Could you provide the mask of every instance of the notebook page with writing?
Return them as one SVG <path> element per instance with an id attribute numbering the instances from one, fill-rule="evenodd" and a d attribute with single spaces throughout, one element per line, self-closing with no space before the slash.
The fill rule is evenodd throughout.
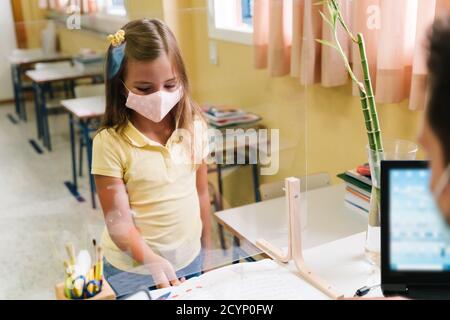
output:
<path id="1" fill-rule="evenodd" d="M 166 300 L 280 300 L 299 300 L 304 299 L 319 300 L 328 299 L 325 295 L 310 285 L 299 277 L 277 263 L 268 259 L 257 262 L 237 264 L 209 272 L 197 278 L 190 279 L 178 287 L 156 290 L 151 292 L 152 299 L 156 300 L 170 291 L 170 295 Z"/>

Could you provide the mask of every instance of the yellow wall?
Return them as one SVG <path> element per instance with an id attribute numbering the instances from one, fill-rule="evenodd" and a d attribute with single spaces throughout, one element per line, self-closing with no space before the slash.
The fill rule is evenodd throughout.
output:
<path id="1" fill-rule="evenodd" d="M 62 26 L 58 26 L 57 31 L 58 32 L 61 49 L 64 52 L 70 54 L 75 54 L 79 53 L 80 49 L 84 48 L 88 48 L 93 49 L 99 52 L 106 52 L 108 45 L 105 35 L 93 32 L 80 30 L 70 30 Z"/>
<path id="2" fill-rule="evenodd" d="M 149 18 L 156 18 L 163 19 L 163 2 L 168 0 L 137 0 L 139 1 L 133 0 L 126 0 L 126 4 L 128 16 L 132 19 Z M 173 1 L 169 0 L 167 1 Z"/>
<path id="3" fill-rule="evenodd" d="M 272 177 L 262 177 L 263 181 L 277 181 L 291 175 L 300 176 L 307 173 L 328 172 L 334 177 L 334 182 L 338 181 L 336 174 L 368 161 L 365 146 L 367 142 L 363 118 L 358 99 L 351 96 L 350 85 L 333 89 L 326 89 L 318 85 L 303 88 L 297 80 L 290 77 L 276 78 L 269 78 L 266 71 L 253 69 L 253 52 L 250 46 L 218 41 L 219 65 L 215 66 L 208 64 L 208 51 L 207 10 L 198 10 L 192 16 L 193 29 L 190 35 L 191 45 L 195 51 L 195 73 L 191 75 L 194 86 L 194 96 L 199 103 L 210 102 L 226 103 L 244 107 L 248 110 L 256 112 L 263 116 L 265 125 L 271 128 L 279 128 L 281 132 L 281 145 L 287 145 L 288 149 L 281 152 L 281 169 L 279 175 Z M 401 104 L 379 106 L 380 119 L 385 139 L 392 138 L 400 138 L 416 141 L 417 129 L 422 113 L 409 111 L 406 102 Z M 226 198 L 233 205 L 243 204 L 252 200 L 251 194 L 242 190 L 251 190 L 251 182 L 242 186 L 243 175 L 247 173 L 236 173 L 226 179 Z M 193 7 L 206 7 L 206 0 L 192 0 Z"/>
<path id="4" fill-rule="evenodd" d="M 210 65 L 208 57 L 209 44 L 207 19 L 206 0 L 164 0 L 148 1 L 128 0 L 127 5 L 131 18 L 150 17 L 165 17 L 177 36 L 186 62 L 193 87 L 194 98 L 201 103 L 211 103 L 232 104 L 260 114 L 264 119 L 264 123 L 267 127 L 280 129 L 282 150 L 280 159 L 281 167 L 278 176 L 262 178 L 263 182 L 281 180 L 288 176 L 300 176 L 305 174 L 326 171 L 334 177 L 338 173 L 367 161 L 365 147 L 367 139 L 358 99 L 351 96 L 350 85 L 333 89 L 326 89 L 318 85 L 305 88 L 300 85 L 298 80 L 290 77 L 270 78 L 265 70 L 254 70 L 253 65 L 253 52 L 251 46 L 221 41 L 217 41 L 219 56 L 219 66 Z M 385 138 L 400 138 L 415 141 L 421 113 L 409 111 L 406 102 L 400 104 L 379 106 L 380 119 Z M 234 206 L 253 201 L 251 171 L 245 167 L 225 177 L 225 201 Z M 105 48 L 104 39 L 95 34 L 81 31 L 60 30 L 62 50 L 73 53 L 82 47 Z"/>

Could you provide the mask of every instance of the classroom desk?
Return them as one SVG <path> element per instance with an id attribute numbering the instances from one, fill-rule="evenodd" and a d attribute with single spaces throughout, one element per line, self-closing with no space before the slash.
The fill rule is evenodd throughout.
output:
<path id="1" fill-rule="evenodd" d="M 367 230 L 368 217 L 346 205 L 344 201 L 345 185 L 341 184 L 302 193 L 301 212 L 307 212 L 307 226 L 303 238 L 303 248 L 307 249 L 337 240 Z M 288 236 L 287 214 L 285 210 L 285 197 L 252 204 L 215 213 L 216 218 L 231 234 L 249 243 L 250 248 L 255 247 L 258 239 L 263 238 L 281 247 L 287 247 Z"/>
<path id="2" fill-rule="evenodd" d="M 35 70 L 27 71 L 26 75 L 32 80 L 35 93 L 35 104 L 37 119 L 37 125 L 38 139 L 43 138 L 44 145 L 50 152 L 52 149 L 48 121 L 48 116 L 44 86 L 55 82 L 66 81 L 70 81 L 72 82 L 76 80 L 87 79 L 95 79 L 103 77 L 103 72 L 99 70 L 97 71 L 83 71 L 75 67 L 70 67 L 66 68 L 62 68 L 43 70 Z M 73 82 L 72 84 L 72 94 L 73 92 Z"/>
<path id="3" fill-rule="evenodd" d="M 308 267 L 318 276 L 334 287 L 337 292 L 344 295 L 345 298 L 352 298 L 357 290 L 365 286 L 371 287 L 381 284 L 380 268 L 371 265 L 365 260 L 364 256 L 365 232 L 357 234 L 305 250 L 303 253 L 305 261 Z M 364 298 L 374 298 L 383 297 L 381 288 L 377 287 L 370 291 Z M 292 261 L 286 264 L 281 265 L 294 274 L 298 275 L 298 270 Z M 317 295 L 311 296 L 311 292 L 305 291 L 301 298 L 303 300 L 317 299 Z M 164 289 L 151 292 L 156 296 L 160 296 L 165 293 Z M 272 298 L 277 300 L 277 295 Z M 291 297 L 294 299 L 299 297 Z M 247 298 L 252 300 L 252 297 Z"/>
<path id="4" fill-rule="evenodd" d="M 54 62 L 71 61 L 73 57 L 61 53 L 49 54 L 45 54 L 42 49 L 24 49 L 26 50 L 21 50 L 17 53 L 9 56 L 9 62 L 11 66 L 11 74 L 12 78 L 15 102 L 15 111 L 20 120 L 27 121 L 27 116 L 23 94 L 23 90 L 28 89 L 22 82 L 22 76 L 24 75 L 25 71 L 30 69 L 32 65 L 39 63 L 47 63 Z"/>
<path id="5" fill-rule="evenodd" d="M 82 135 L 87 151 L 88 175 L 90 183 L 91 199 L 93 208 L 96 208 L 95 193 L 95 185 L 91 174 L 92 148 L 92 140 L 89 133 L 97 128 L 90 128 L 91 121 L 102 117 L 105 111 L 106 102 L 104 96 L 98 96 L 96 97 L 92 97 L 64 100 L 61 101 L 62 106 L 69 112 L 69 121 L 71 150 L 72 172 L 72 181 L 65 183 L 69 190 L 79 201 L 83 200 L 78 190 L 77 175 L 76 147 L 75 138 L 75 122 L 77 122 L 81 130 Z M 81 145 L 80 147 L 80 153 L 81 155 Z M 80 155 L 80 163 L 82 160 Z"/>
<path id="6" fill-rule="evenodd" d="M 379 268 L 371 265 L 365 260 L 364 251 L 366 231 L 368 220 L 367 216 L 351 208 L 344 203 L 345 185 L 342 184 L 302 193 L 301 209 L 303 213 L 308 208 L 308 222 L 302 238 L 304 251 L 304 257 L 308 267 L 342 293 L 348 298 L 353 297 L 357 289 L 366 286 L 380 285 L 381 279 Z M 218 220 L 234 235 L 248 242 L 249 247 L 252 252 L 257 252 L 256 239 L 263 238 L 283 248 L 287 246 L 288 229 L 285 208 L 285 197 L 275 199 L 215 213 Z M 371 291 L 366 297 L 381 297 L 382 293 L 380 287 Z M 284 266 L 293 273 L 297 273 L 294 263 L 290 262 Z M 305 299 L 310 299 L 306 295 Z"/>
<path id="7" fill-rule="evenodd" d="M 348 237 L 327 243 L 304 251 L 304 256 L 307 266 L 317 275 L 332 285 L 347 298 L 352 298 L 357 290 L 365 286 L 372 287 L 381 283 L 381 276 L 379 267 L 370 265 L 365 259 L 364 250 L 366 232 L 362 232 Z M 383 297 L 381 288 L 377 287 L 370 291 L 364 298 L 370 298 Z M 286 267 L 293 273 L 298 272 L 292 261 Z"/>

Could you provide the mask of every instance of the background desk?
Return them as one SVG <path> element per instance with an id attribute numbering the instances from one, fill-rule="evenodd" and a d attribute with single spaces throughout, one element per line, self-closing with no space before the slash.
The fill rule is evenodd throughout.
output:
<path id="1" fill-rule="evenodd" d="M 9 62 L 11 66 L 11 73 L 13 84 L 15 103 L 15 111 L 20 120 L 26 121 L 27 117 L 24 98 L 23 95 L 25 89 L 32 89 L 32 87 L 28 87 L 23 85 L 22 77 L 26 71 L 30 69 L 34 64 L 67 61 L 72 61 L 72 56 L 59 53 L 51 54 L 45 54 L 42 49 L 29 49 L 27 50 L 21 50 L 16 54 L 12 54 L 9 58 Z"/>
<path id="2" fill-rule="evenodd" d="M 74 96 L 73 89 L 73 81 L 83 79 L 97 79 L 103 77 L 103 71 L 82 71 L 75 67 L 68 68 L 64 68 L 41 70 L 37 70 L 27 71 L 26 74 L 33 82 L 33 86 L 35 93 L 35 102 L 37 121 L 38 138 L 43 138 L 44 146 L 51 152 L 51 139 L 49 130 L 47 109 L 45 92 L 44 87 L 46 84 L 63 81 L 71 81 L 71 87 L 72 95 Z"/>
<path id="3" fill-rule="evenodd" d="M 93 97 L 65 100 L 61 101 L 62 106 L 69 112 L 69 122 L 71 149 L 72 171 L 72 182 L 67 182 L 65 183 L 71 193 L 80 201 L 82 198 L 78 191 L 77 174 L 76 149 L 75 134 L 75 123 L 77 123 L 81 130 L 83 141 L 86 146 L 87 151 L 88 175 L 90 183 L 91 199 L 93 208 L 96 208 L 95 193 L 95 186 L 93 178 L 91 174 L 92 150 L 92 140 L 89 133 L 97 128 L 90 128 L 90 122 L 103 116 L 105 110 L 106 102 L 104 96 L 99 96 L 97 97 Z M 82 147 L 80 141 L 80 167 L 81 169 L 82 157 Z"/>
<path id="4" fill-rule="evenodd" d="M 378 285 L 381 281 L 379 268 L 371 265 L 366 261 L 364 253 L 365 238 L 368 220 L 367 216 L 349 207 L 344 203 L 345 185 L 337 185 L 302 193 L 302 213 L 307 209 L 308 224 L 303 236 L 304 257 L 307 264 L 316 274 L 333 285 L 347 297 L 352 297 L 356 290 L 364 286 Z M 256 239 L 264 238 L 281 247 L 286 247 L 288 231 L 285 197 L 253 204 L 216 213 L 217 218 L 231 233 L 240 238 L 247 241 L 250 248 L 258 252 L 256 245 Z M 371 291 L 368 297 L 382 297 L 381 289 Z M 296 268 L 292 262 L 285 266 L 293 273 L 297 273 Z"/>
<path id="5" fill-rule="evenodd" d="M 357 290 L 365 286 L 371 287 L 375 285 L 379 285 L 381 280 L 379 268 L 370 265 L 365 259 L 364 254 L 365 232 L 364 232 L 303 251 L 306 263 L 314 272 L 318 276 L 335 287 L 337 292 L 344 295 L 345 298 L 352 298 Z M 319 298 L 316 292 L 304 288 L 301 295 L 302 300 L 324 299 L 323 295 Z M 282 264 L 281 267 L 298 276 L 298 271 L 293 262 L 286 264 Z M 374 288 L 366 297 L 374 298 L 383 296 L 380 288 Z M 152 292 L 153 295 L 158 297 L 167 292 L 166 288 Z M 241 277 L 242 285 L 246 284 L 245 277 Z M 250 300 L 255 297 L 249 296 L 243 300 Z M 291 299 L 300 299 L 297 294 Z M 275 294 L 271 299 L 279 299 Z M 275 292 L 281 288 L 273 288 Z M 224 293 L 224 297 L 229 296 Z"/>

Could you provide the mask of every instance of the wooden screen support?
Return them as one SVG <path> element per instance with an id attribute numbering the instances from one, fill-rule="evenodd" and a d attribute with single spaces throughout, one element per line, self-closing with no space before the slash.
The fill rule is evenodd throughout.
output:
<path id="1" fill-rule="evenodd" d="M 332 299 L 339 299 L 343 298 L 343 295 L 339 293 L 332 286 L 312 272 L 306 265 L 303 255 L 302 243 L 300 199 L 301 195 L 300 190 L 300 180 L 297 178 L 287 178 L 285 181 L 286 205 L 288 218 L 288 242 L 288 252 L 286 253 L 269 242 L 263 239 L 259 239 L 256 241 L 256 245 L 267 254 L 273 258 L 283 263 L 287 263 L 293 260 L 298 271 L 303 278 L 315 287 Z"/>

